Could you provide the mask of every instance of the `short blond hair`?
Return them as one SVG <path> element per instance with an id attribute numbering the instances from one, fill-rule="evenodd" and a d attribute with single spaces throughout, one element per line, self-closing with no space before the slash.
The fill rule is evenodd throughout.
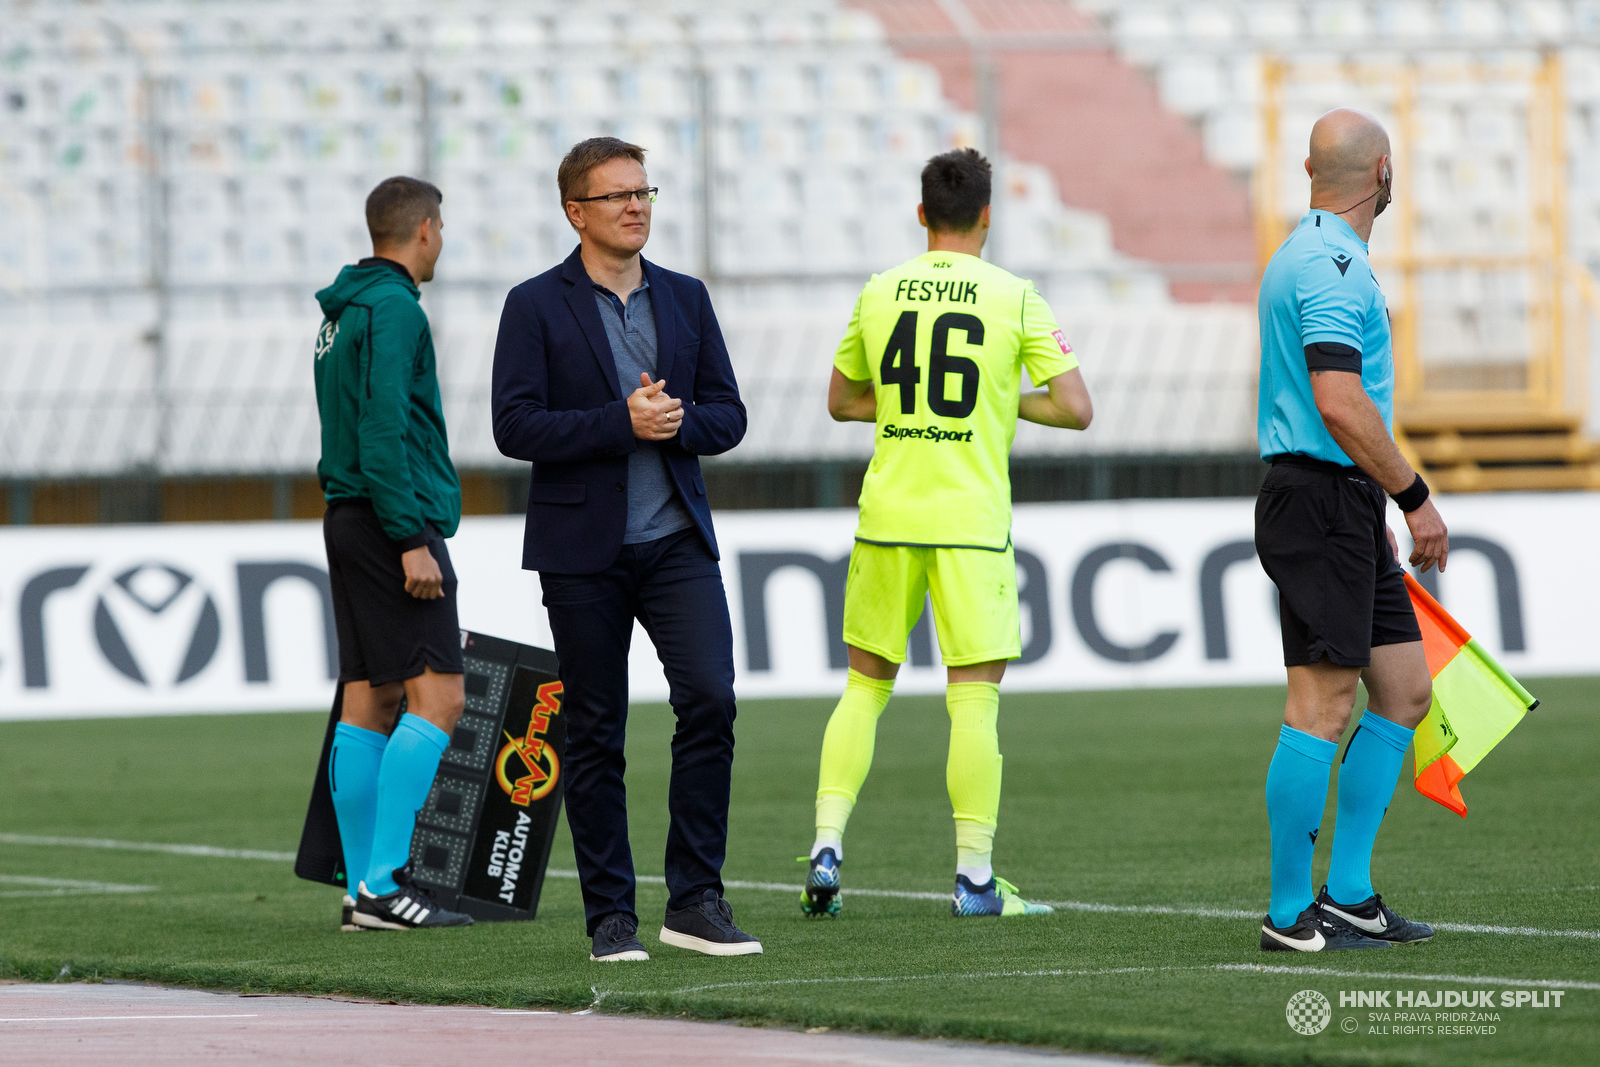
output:
<path id="1" fill-rule="evenodd" d="M 588 195 L 587 179 L 593 170 L 615 159 L 629 158 L 643 165 L 645 161 L 645 150 L 639 146 L 614 137 L 595 137 L 580 142 L 572 147 L 559 165 L 557 179 L 563 210 L 569 201 Z"/>

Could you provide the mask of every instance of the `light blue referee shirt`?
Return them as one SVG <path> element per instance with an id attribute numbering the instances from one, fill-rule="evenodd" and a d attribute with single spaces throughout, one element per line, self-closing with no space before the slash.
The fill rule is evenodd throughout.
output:
<path id="1" fill-rule="evenodd" d="M 1293 453 L 1346 466 L 1355 465 L 1327 430 L 1317 410 L 1311 388 L 1310 368 L 1356 370 L 1358 359 L 1362 385 L 1392 432 L 1394 369 L 1387 302 L 1369 266 L 1367 247 L 1344 220 L 1330 212 L 1312 209 L 1273 256 L 1263 275 L 1259 298 L 1261 356 L 1258 413 L 1258 438 L 1261 457 Z M 1320 346 L 1308 355 L 1308 346 Z"/>

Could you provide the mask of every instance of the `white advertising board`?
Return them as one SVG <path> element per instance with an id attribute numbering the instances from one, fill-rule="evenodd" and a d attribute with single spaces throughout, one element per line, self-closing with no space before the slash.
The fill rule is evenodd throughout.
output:
<path id="1" fill-rule="evenodd" d="M 289 523 L 0 528 L 0 719 L 325 708 L 330 703 L 337 660 L 320 523 Z M 1274 590 L 1253 557 L 1251 500 L 1019 505 L 1014 520 L 1022 605 L 1023 659 L 1008 670 L 1006 688 L 1043 691 L 1104 688 L 1278 683 L 1283 679 Z M 1440 499 L 1455 544 L 1449 569 L 1436 586 L 1443 602 L 1514 674 L 1600 674 L 1591 605 L 1600 600 L 1600 559 L 1572 548 L 1600 525 L 1600 494 L 1504 494 Z M 733 627 L 739 694 L 747 698 L 834 694 L 843 686 L 845 660 L 840 634 L 845 570 L 855 522 L 854 511 L 722 512 L 717 521 Z M 552 648 L 536 575 L 519 570 L 523 521 L 514 517 L 468 518 L 449 545 L 460 580 L 460 623 L 469 629 Z M 935 638 L 926 617 L 911 643 L 900 692 L 939 692 L 944 684 Z M 664 700 L 667 688 L 650 642 L 637 627 L 629 675 L 635 700 Z M 1405 530 L 1390 510 L 1404 548 Z"/>

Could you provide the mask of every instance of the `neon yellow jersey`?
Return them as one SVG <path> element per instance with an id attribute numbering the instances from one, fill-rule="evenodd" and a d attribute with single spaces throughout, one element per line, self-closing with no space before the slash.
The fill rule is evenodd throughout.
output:
<path id="1" fill-rule="evenodd" d="M 861 492 L 857 540 L 875 544 L 979 548 L 1003 552 L 1010 539 L 1011 503 L 1008 459 L 1016 428 L 1023 365 L 1036 386 L 1079 365 L 1046 303 L 1029 282 L 971 255 L 931 251 L 873 278 L 864 286 L 834 364 L 850 380 L 873 380 L 877 404 L 875 451 Z"/>

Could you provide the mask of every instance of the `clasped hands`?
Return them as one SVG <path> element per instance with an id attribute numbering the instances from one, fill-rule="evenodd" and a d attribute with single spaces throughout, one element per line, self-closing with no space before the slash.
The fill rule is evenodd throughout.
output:
<path id="1" fill-rule="evenodd" d="M 628 397 L 627 404 L 635 437 L 643 440 L 662 441 L 670 439 L 678 433 L 684 413 L 681 399 L 668 396 L 664 391 L 666 380 L 651 383 L 649 373 L 640 373 L 641 386 Z"/>

